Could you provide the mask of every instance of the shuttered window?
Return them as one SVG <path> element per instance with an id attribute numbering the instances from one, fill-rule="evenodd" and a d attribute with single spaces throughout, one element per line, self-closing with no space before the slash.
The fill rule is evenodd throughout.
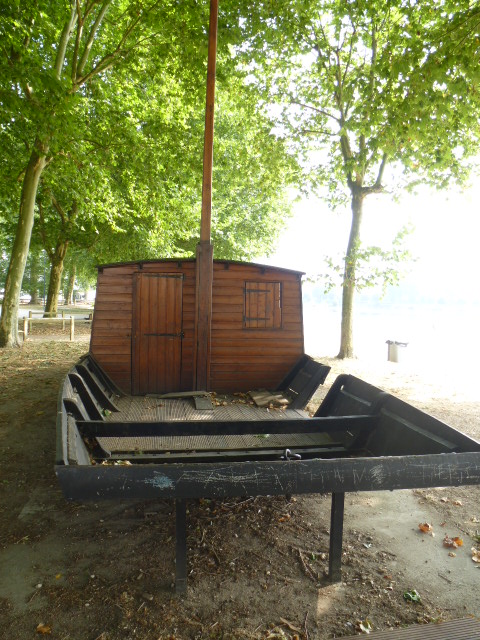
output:
<path id="1" fill-rule="evenodd" d="M 282 325 L 282 290 L 280 282 L 245 282 L 245 301 L 244 328 L 255 329 L 279 329 Z"/>

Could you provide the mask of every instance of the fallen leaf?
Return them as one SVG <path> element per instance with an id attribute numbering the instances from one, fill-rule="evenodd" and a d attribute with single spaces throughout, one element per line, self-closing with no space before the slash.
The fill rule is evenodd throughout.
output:
<path id="1" fill-rule="evenodd" d="M 36 629 L 37 633 L 43 634 L 44 635 L 51 634 L 52 632 L 52 630 L 50 626 L 46 625 L 43 623 L 39 623 Z"/>
<path id="2" fill-rule="evenodd" d="M 455 553 L 451 551 L 448 553 L 449 557 L 456 557 L 456 553 Z"/>
<path id="3" fill-rule="evenodd" d="M 302 632 L 300 631 L 302 630 L 295 626 L 287 620 L 281 617 L 280 616 L 280 620 L 282 624 L 286 626 L 291 630 L 297 632 Z"/>
<path id="4" fill-rule="evenodd" d="M 420 530 L 424 533 L 431 533 L 433 530 L 433 526 L 430 524 L 426 522 L 424 523 L 420 523 L 418 526 Z"/>
<path id="5" fill-rule="evenodd" d="M 461 546 L 463 546 L 463 541 L 461 538 L 457 537 L 451 538 L 447 535 L 446 534 L 443 540 L 443 545 L 448 548 L 457 548 Z"/>
<path id="6" fill-rule="evenodd" d="M 403 594 L 403 597 L 406 601 L 413 602 L 417 603 L 421 601 L 421 598 L 419 593 L 414 589 L 407 591 Z"/>
<path id="7" fill-rule="evenodd" d="M 372 630 L 372 626 L 369 620 L 367 619 L 364 621 L 356 621 L 355 629 L 360 632 L 362 633 L 369 634 Z"/>
<path id="8" fill-rule="evenodd" d="M 459 500 L 454 500 L 453 503 L 453 505 L 458 506 L 463 506 L 463 503 Z"/>
<path id="9" fill-rule="evenodd" d="M 471 548 L 472 556 L 472 561 L 476 563 L 480 563 L 480 549 L 478 549 L 474 547 Z"/>

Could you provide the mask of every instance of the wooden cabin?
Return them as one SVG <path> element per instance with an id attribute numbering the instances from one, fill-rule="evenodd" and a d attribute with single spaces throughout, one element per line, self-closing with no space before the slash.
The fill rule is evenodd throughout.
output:
<path id="1" fill-rule="evenodd" d="M 98 267 L 97 293 L 93 320 L 90 353 L 117 386 L 125 393 L 134 395 L 155 394 L 195 389 L 194 370 L 195 351 L 196 259 L 131 262 Z M 246 391 L 258 388 L 275 388 L 304 353 L 301 281 L 302 272 L 257 264 L 214 259 L 207 390 L 223 392 Z"/>

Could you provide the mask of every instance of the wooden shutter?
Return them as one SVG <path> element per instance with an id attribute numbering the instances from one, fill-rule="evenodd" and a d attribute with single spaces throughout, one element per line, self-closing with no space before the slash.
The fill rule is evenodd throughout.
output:
<path id="1" fill-rule="evenodd" d="M 282 325 L 282 291 L 280 282 L 245 282 L 245 301 L 244 328 L 255 329 L 279 329 Z"/>

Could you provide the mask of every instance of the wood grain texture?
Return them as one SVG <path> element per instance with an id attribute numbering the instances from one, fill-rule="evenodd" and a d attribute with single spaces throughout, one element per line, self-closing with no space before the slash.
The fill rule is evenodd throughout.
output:
<path id="1" fill-rule="evenodd" d="M 213 288 L 209 388 L 218 391 L 245 391 L 256 388 L 269 387 L 275 388 L 304 352 L 301 282 L 301 273 L 267 266 L 225 261 L 213 261 Z M 97 297 L 92 327 L 90 352 L 113 380 L 126 393 L 132 393 L 132 380 L 135 376 L 132 356 L 134 337 L 134 274 L 183 274 L 182 313 L 182 328 L 183 332 L 179 390 L 193 390 L 195 343 L 195 300 L 196 260 L 166 260 L 105 266 L 100 268 L 97 283 Z M 245 287 L 247 282 L 264 283 L 278 282 L 281 286 L 281 327 L 244 327 L 245 305 Z M 158 304 L 149 298 L 145 302 L 154 314 L 158 311 Z M 272 323 L 280 324 L 278 319 Z"/>

